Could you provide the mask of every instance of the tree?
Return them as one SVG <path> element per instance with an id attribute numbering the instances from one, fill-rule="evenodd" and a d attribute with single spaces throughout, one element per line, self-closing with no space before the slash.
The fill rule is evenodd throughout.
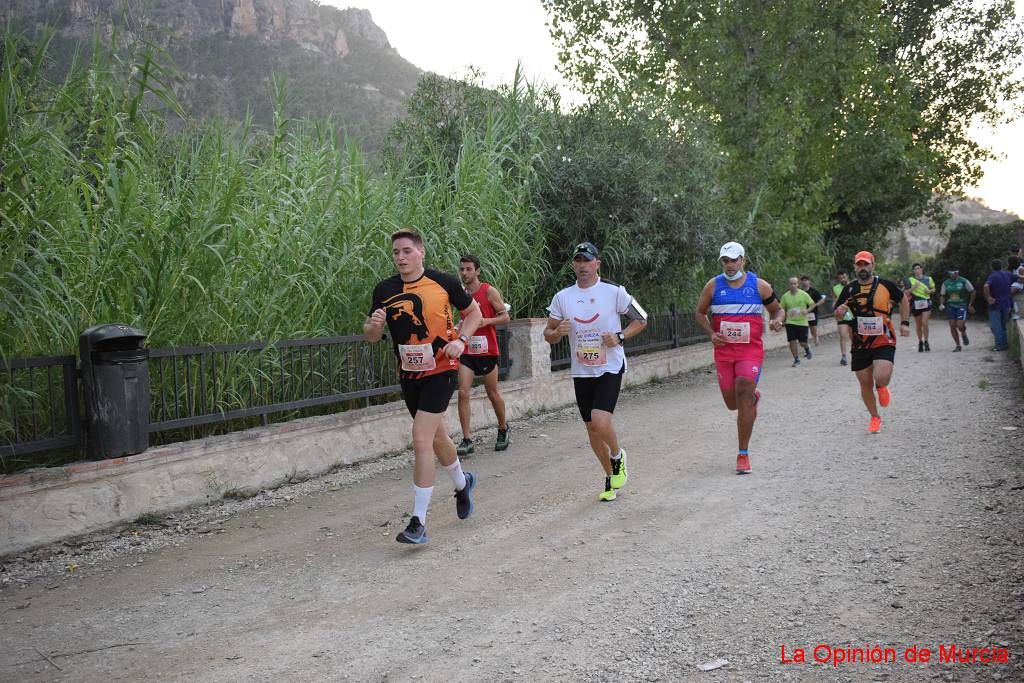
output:
<path id="1" fill-rule="evenodd" d="M 1021 32 L 1009 0 L 999 0 L 979 9 L 969 0 L 856 0 L 840 3 L 793 0 L 782 4 L 763 0 L 699 0 L 691 2 L 650 0 L 543 0 L 552 15 L 551 32 L 560 43 L 563 71 L 594 95 L 612 102 L 655 99 L 664 115 L 683 128 L 695 118 L 709 124 L 724 160 L 718 175 L 730 200 L 746 210 L 749 226 L 769 227 L 753 240 L 812 261 L 823 241 L 844 260 L 852 243 L 878 245 L 888 227 L 925 209 L 935 192 L 953 192 L 978 175 L 978 162 L 987 154 L 965 134 L 974 116 L 999 117 L 999 102 L 1016 98 L 1020 86 L 1011 74 L 1019 59 Z"/>

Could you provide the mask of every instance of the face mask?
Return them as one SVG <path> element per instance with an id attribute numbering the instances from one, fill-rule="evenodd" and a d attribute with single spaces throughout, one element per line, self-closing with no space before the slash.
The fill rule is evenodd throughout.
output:
<path id="1" fill-rule="evenodd" d="M 742 270 L 738 270 L 735 274 L 731 276 L 723 272 L 723 276 L 730 281 L 734 281 L 738 280 L 746 274 Z"/>

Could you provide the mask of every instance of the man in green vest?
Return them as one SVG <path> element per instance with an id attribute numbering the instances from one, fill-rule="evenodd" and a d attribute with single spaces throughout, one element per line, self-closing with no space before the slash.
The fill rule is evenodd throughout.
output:
<path id="1" fill-rule="evenodd" d="M 918 352 L 930 352 L 929 338 L 929 323 L 932 307 L 931 298 L 936 289 L 933 277 L 923 275 L 923 266 L 919 263 L 914 263 L 912 269 L 914 274 L 904 280 L 904 291 L 910 295 L 911 312 L 915 320 L 916 330 L 918 341 Z"/>

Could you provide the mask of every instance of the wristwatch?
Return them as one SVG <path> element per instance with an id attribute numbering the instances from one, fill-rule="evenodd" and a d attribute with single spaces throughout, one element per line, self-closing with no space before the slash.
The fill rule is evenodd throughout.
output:
<path id="1" fill-rule="evenodd" d="M 616 333 L 616 335 L 618 339 L 620 344 L 623 344 L 626 338 L 623 332 L 622 333 L 621 331 Z"/>
<path id="2" fill-rule="evenodd" d="M 468 338 L 464 335 L 459 335 L 458 340 L 462 342 L 464 345 L 468 344 Z"/>

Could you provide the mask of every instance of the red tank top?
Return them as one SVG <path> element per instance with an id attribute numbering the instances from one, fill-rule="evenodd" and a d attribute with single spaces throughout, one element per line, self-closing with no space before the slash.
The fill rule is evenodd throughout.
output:
<path id="1" fill-rule="evenodd" d="M 497 338 L 496 329 L 493 324 L 478 328 L 474 334 L 469 340 L 465 353 L 474 356 L 500 356 Z M 480 288 L 471 296 L 477 301 L 483 318 L 491 318 L 496 316 L 496 312 L 487 297 L 487 293 L 490 287 L 489 283 L 481 282 Z"/>

